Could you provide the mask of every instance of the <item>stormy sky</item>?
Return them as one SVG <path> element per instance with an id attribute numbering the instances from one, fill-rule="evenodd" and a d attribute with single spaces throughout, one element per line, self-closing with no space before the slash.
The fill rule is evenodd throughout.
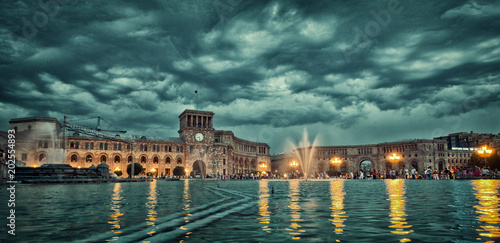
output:
<path id="1" fill-rule="evenodd" d="M 43 0 L 39 1 L 0 0 L 0 130 L 8 130 L 10 118 L 39 116 L 61 118 L 65 115 L 70 116 L 70 122 L 83 125 L 95 125 L 97 116 L 103 117 L 113 127 L 131 134 L 178 137 L 178 114 L 187 109 L 194 109 L 197 103 L 194 90 L 198 90 L 198 109 L 215 112 L 214 125 L 216 129 L 233 131 L 239 138 L 268 143 L 273 154 L 283 152 L 286 137 L 298 142 L 306 128 L 312 141 L 317 135 L 321 145 L 345 145 L 378 143 L 418 138 L 430 138 L 456 132 L 500 133 L 500 1 L 399 1 L 393 0 L 371 1 L 244 1 L 240 0 L 126 1 Z"/>

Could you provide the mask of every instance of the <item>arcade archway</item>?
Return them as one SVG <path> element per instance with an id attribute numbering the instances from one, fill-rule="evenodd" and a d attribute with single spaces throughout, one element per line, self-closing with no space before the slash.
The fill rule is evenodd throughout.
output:
<path id="1" fill-rule="evenodd" d="M 360 169 L 364 172 L 368 172 L 373 171 L 373 164 L 372 162 L 368 160 L 365 160 L 360 163 Z"/>
<path id="2" fill-rule="evenodd" d="M 195 175 L 198 174 L 202 176 L 202 177 L 206 176 L 206 166 L 204 162 L 200 160 L 198 160 L 193 163 L 193 170 Z"/>

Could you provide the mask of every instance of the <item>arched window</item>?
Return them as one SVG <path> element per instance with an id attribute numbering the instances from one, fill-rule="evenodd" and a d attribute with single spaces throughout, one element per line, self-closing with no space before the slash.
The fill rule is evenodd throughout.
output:
<path id="1" fill-rule="evenodd" d="M 141 163 L 146 163 L 146 158 L 147 157 L 143 156 L 141 158 Z"/>
<path id="2" fill-rule="evenodd" d="M 168 156 L 165 161 L 166 164 L 170 164 L 171 160 L 170 156 L 169 158 Z"/>
<path id="3" fill-rule="evenodd" d="M 106 162 L 107 157 L 104 155 L 102 155 L 101 158 L 101 162 Z"/>
<path id="4" fill-rule="evenodd" d="M 39 161 L 42 162 L 46 159 L 46 155 L 43 153 L 39 155 Z"/>
<path id="5" fill-rule="evenodd" d="M 154 157 L 153 159 L 153 163 L 157 164 L 158 162 L 158 157 Z"/>
<path id="6" fill-rule="evenodd" d="M 116 163 L 120 163 L 121 158 L 119 157 L 121 156 L 115 156 L 114 159 L 115 164 Z"/>
<path id="7" fill-rule="evenodd" d="M 179 157 L 177 160 L 177 164 L 182 164 L 182 158 Z"/>
<path id="8" fill-rule="evenodd" d="M 74 153 L 71 157 L 71 162 L 77 162 L 77 155 L 75 154 Z"/>
<path id="9" fill-rule="evenodd" d="M 132 156 L 129 156 L 128 159 L 128 163 L 131 163 L 132 161 Z"/>
<path id="10" fill-rule="evenodd" d="M 92 162 L 93 157 L 91 155 L 87 155 L 86 157 L 86 161 L 88 162 Z"/>

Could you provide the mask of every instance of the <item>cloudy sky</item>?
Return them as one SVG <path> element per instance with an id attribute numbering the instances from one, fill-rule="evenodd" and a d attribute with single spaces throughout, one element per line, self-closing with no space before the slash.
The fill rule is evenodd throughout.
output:
<path id="1" fill-rule="evenodd" d="M 306 128 L 311 141 L 317 135 L 321 145 L 367 144 L 418 138 L 428 138 L 462 131 L 500 133 L 500 1 L 368 1 L 244 1 L 240 0 L 118 1 L 49 0 L 41 1 L 0 0 L 0 130 L 8 130 L 10 118 L 38 116 L 61 118 L 67 114 L 74 123 L 85 125 L 97 122 L 95 117 L 101 116 L 114 127 L 132 134 L 177 137 L 178 115 L 185 109 L 194 109 L 196 105 L 194 90 L 198 90 L 198 109 L 215 112 L 214 125 L 217 130 L 232 130 L 239 138 L 268 143 L 273 154 L 284 150 L 284 140 L 288 137 L 297 142 Z"/>

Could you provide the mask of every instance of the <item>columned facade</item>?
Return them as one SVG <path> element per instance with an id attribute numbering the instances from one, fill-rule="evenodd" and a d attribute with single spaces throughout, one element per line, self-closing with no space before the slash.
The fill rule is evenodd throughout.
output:
<path id="1" fill-rule="evenodd" d="M 142 165 L 144 169 L 143 174 L 149 174 L 155 176 L 173 176 L 174 167 L 183 166 L 189 174 L 194 170 L 203 176 L 210 175 L 228 175 L 236 173 L 250 173 L 258 171 L 270 170 L 270 162 L 269 145 L 245 140 L 238 138 L 230 131 L 218 131 L 213 128 L 213 112 L 190 110 L 185 110 L 179 117 L 180 124 L 179 137 L 164 137 L 125 135 L 102 138 L 97 138 L 83 132 L 67 131 L 56 118 L 23 118 L 10 120 L 11 129 L 16 129 L 17 133 L 16 150 L 16 157 L 30 167 L 36 167 L 48 163 L 67 163 L 74 167 L 85 168 L 103 163 L 107 164 L 112 172 L 121 171 L 124 177 L 128 176 L 126 171 L 127 165 L 133 161 Z M 132 140 L 134 145 L 134 154 L 132 159 Z"/>

